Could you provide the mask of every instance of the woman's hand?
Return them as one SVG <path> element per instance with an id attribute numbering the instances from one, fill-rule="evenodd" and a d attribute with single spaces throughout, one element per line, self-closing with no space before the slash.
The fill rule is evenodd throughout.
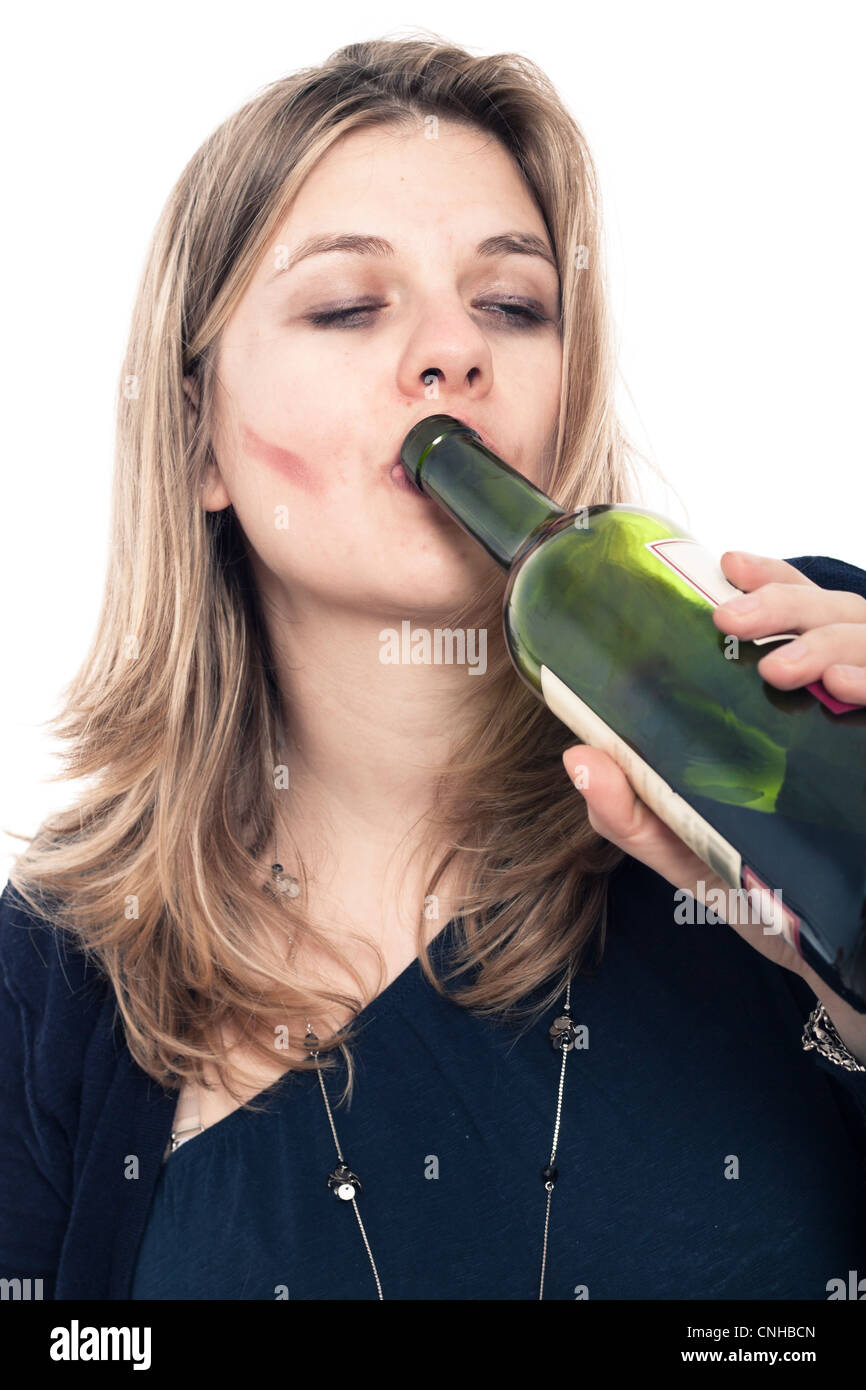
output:
<path id="1" fill-rule="evenodd" d="M 728 581 L 758 599 L 752 611 L 740 614 L 732 602 L 713 609 L 713 619 L 722 632 L 744 640 L 784 632 L 802 632 L 802 638 L 764 656 L 756 667 L 764 679 L 786 691 L 820 679 L 829 693 L 848 704 L 866 704 L 866 600 L 855 593 L 822 589 L 782 559 L 725 552 L 720 560 Z M 623 772 L 608 754 L 581 743 L 566 750 L 562 762 L 575 785 L 586 798 L 589 822 L 597 832 L 703 903 L 714 889 L 723 896 L 713 900 L 712 909 L 764 956 L 801 976 L 824 1004 L 844 1044 L 866 1065 L 866 1015 L 855 1011 L 821 979 L 780 934 L 765 934 L 762 922 L 732 920 L 715 906 L 716 901 L 742 903 L 739 916 L 748 917 L 749 896 L 733 894 L 728 885 L 637 796 Z"/>

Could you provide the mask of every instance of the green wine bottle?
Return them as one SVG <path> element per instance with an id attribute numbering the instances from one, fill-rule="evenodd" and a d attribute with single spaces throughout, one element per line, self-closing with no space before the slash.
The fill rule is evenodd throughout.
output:
<path id="1" fill-rule="evenodd" d="M 568 513 L 485 445 L 478 433 L 455 417 L 439 414 L 422 419 L 405 437 L 399 458 L 411 482 L 440 505 L 508 574 L 502 609 L 507 651 L 521 677 L 580 741 L 612 755 L 642 800 L 735 892 L 720 912 L 728 920 L 750 921 L 766 933 L 781 934 L 827 983 L 861 1013 L 866 1011 L 866 709 L 837 701 L 820 682 L 785 692 L 763 680 L 756 667 L 768 644 L 792 638 L 793 632 L 740 641 L 719 631 L 711 619 L 712 608 L 741 592 L 727 581 L 717 560 L 677 525 L 652 511 L 629 504 L 593 505 Z"/>

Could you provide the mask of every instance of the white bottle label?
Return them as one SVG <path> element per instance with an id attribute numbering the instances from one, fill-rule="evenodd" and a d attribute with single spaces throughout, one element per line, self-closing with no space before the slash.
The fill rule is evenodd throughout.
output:
<path id="1" fill-rule="evenodd" d="M 718 560 L 696 541 L 690 538 L 665 538 L 645 543 L 645 548 L 681 578 L 713 608 L 744 592 L 731 584 L 725 577 Z M 859 705 L 842 701 L 830 693 L 819 678 L 807 684 L 804 688 L 835 715 L 860 709 Z M 789 632 L 745 639 L 757 646 L 793 639 L 797 634 Z"/>
<path id="2" fill-rule="evenodd" d="M 666 538 L 646 543 L 646 548 L 684 580 L 713 607 L 719 606 L 744 592 L 731 584 L 726 578 L 717 559 L 695 540 L 688 538 Z M 756 645 L 793 638 L 798 634 L 783 633 L 749 639 Z"/>

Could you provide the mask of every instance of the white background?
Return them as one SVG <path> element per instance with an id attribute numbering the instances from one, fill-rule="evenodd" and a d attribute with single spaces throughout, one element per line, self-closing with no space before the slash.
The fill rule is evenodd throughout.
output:
<path id="1" fill-rule="evenodd" d="M 639 445 L 665 473 L 675 492 L 647 480 L 642 501 L 672 517 L 717 554 L 734 547 L 782 557 L 826 553 L 866 567 L 864 444 L 861 429 L 864 371 L 864 107 L 862 6 L 852 3 L 634 3 L 630 0 L 563 4 L 438 3 L 436 7 L 345 3 L 313 8 L 260 1 L 182 6 L 162 2 L 139 6 L 40 4 L 5 21 L 7 55 L 2 92 L 6 210 L 3 226 L 6 459 L 3 569 L 2 785 L 0 815 L 5 870 L 22 845 L 4 831 L 33 833 L 40 818 L 71 798 L 71 787 L 44 781 L 58 766 L 40 723 L 56 712 L 59 692 L 84 658 L 104 583 L 116 387 L 135 288 L 155 220 L 181 168 L 210 131 L 262 86 L 351 42 L 427 28 L 477 54 L 515 50 L 545 69 L 586 135 L 600 174 L 621 370 L 620 411 Z"/>

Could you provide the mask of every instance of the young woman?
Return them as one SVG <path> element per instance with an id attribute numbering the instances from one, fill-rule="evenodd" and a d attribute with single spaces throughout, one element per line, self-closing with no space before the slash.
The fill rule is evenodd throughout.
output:
<path id="1" fill-rule="evenodd" d="M 452 413 L 476 428 L 499 454 L 566 507 L 632 497 L 631 450 L 617 422 L 596 175 L 581 132 L 539 69 L 515 55 L 475 57 L 443 41 L 357 43 L 267 88 L 214 132 L 184 169 L 159 220 L 140 285 L 121 382 L 111 560 L 96 638 L 55 725 L 71 746 L 67 775 L 92 779 L 73 808 L 46 822 L 17 861 L 2 899 L 2 1276 L 43 1280 L 45 1297 L 247 1299 L 822 1298 L 866 1256 L 866 1200 L 858 1172 L 866 1145 L 866 1019 L 826 988 L 780 940 L 744 924 L 677 925 L 674 889 L 704 896 L 714 876 L 640 801 L 609 757 L 579 745 L 566 751 L 565 770 L 585 769 L 579 797 L 562 770 L 566 729 L 517 679 L 502 645 L 502 571 L 395 467 L 406 432 L 429 413 Z M 821 677 L 839 699 L 866 704 L 866 685 L 843 670 L 866 659 L 866 572 L 826 557 L 751 560 L 725 555 L 726 574 L 760 599 L 755 615 L 715 617 L 739 637 L 800 629 L 806 646 L 795 666 L 767 656 L 760 674 L 784 690 Z M 414 629 L 456 628 L 486 638 L 486 665 L 382 661 L 383 634 L 408 619 Z M 832 1041 L 804 1049 L 803 1028 L 818 1002 Z"/>

